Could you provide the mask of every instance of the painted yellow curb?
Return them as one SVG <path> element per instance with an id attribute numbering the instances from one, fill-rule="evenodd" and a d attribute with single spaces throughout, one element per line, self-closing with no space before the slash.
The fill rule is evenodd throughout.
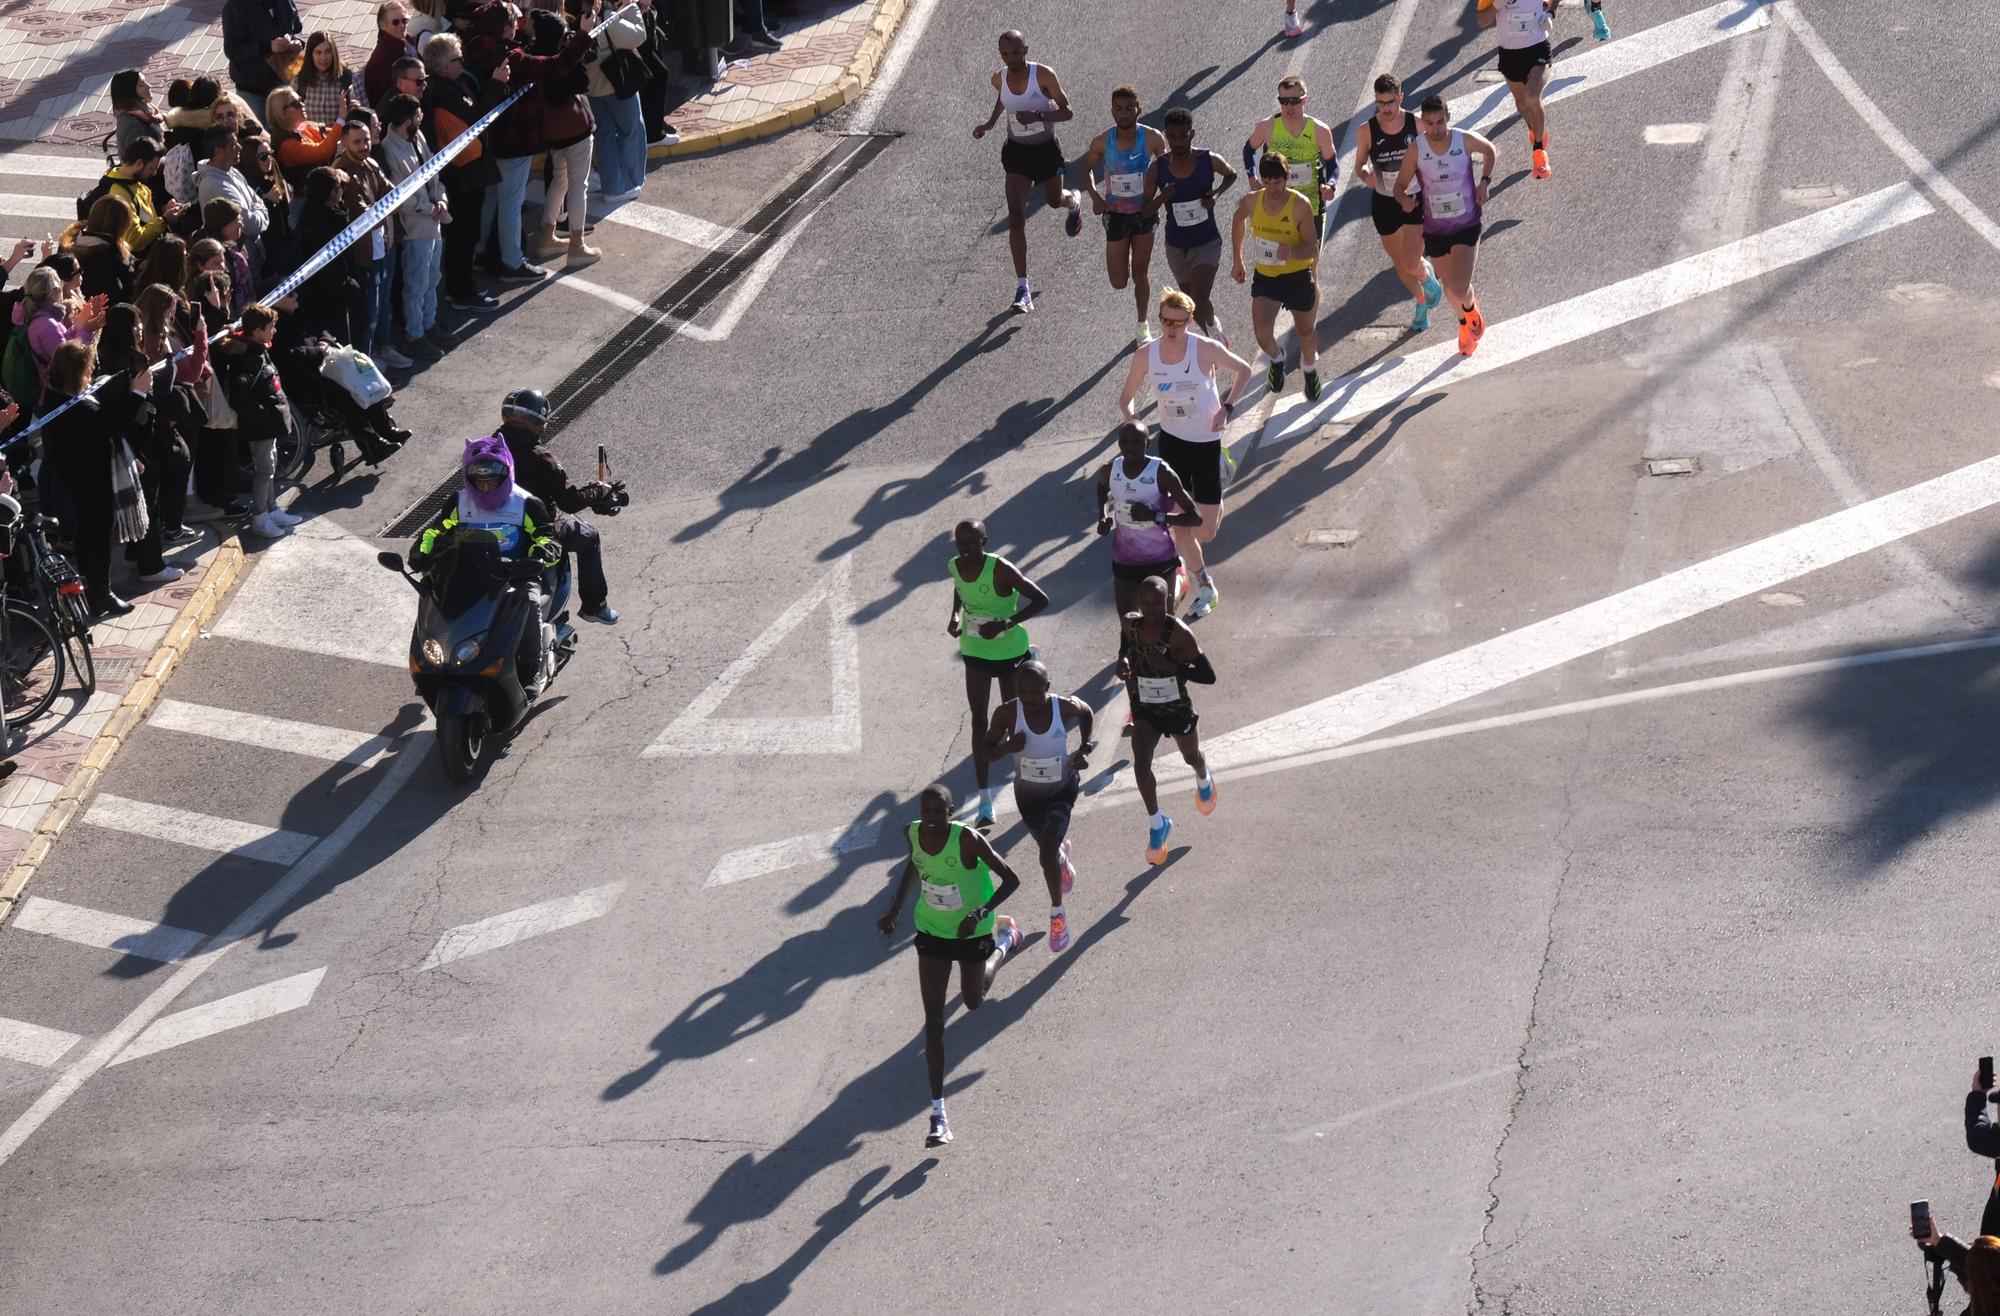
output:
<path id="1" fill-rule="evenodd" d="M 165 680 L 193 646 L 203 625 L 214 615 L 222 599 L 242 571 L 245 559 L 239 538 L 232 536 L 221 545 L 193 595 L 185 602 L 163 642 L 146 664 L 143 676 L 128 690 L 35 830 L 34 834 L 0 881 L 0 921 L 4 921 L 60 835 L 75 818 L 119 750 L 160 696 Z"/>
<path id="2" fill-rule="evenodd" d="M 811 98 L 770 110 L 742 123 L 683 137 L 678 143 L 648 148 L 648 159 L 657 160 L 709 152 L 782 132 L 811 122 L 853 101 L 872 80 L 905 11 L 906 0 L 882 0 L 858 51 L 834 86 Z"/>

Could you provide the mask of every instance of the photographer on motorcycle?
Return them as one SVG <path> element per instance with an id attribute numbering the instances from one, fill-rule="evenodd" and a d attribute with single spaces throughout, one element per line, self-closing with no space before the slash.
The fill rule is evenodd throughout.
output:
<path id="1" fill-rule="evenodd" d="M 596 528 L 573 515 L 586 509 L 613 516 L 629 501 L 621 482 L 572 485 L 561 462 L 543 441 L 550 405 L 541 391 L 523 388 L 509 393 L 502 401 L 500 434 L 512 456 L 516 478 L 523 488 L 557 512 L 552 531 L 564 551 L 576 554 L 580 615 L 603 624 L 615 624 L 620 614 L 608 604 L 608 588 L 602 565 L 601 543 Z"/>

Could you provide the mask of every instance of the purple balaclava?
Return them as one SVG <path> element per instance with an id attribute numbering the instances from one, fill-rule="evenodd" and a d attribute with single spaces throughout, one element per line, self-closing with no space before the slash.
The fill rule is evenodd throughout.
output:
<path id="1" fill-rule="evenodd" d="M 462 472 L 469 469 L 476 461 L 489 459 L 501 462 L 507 469 L 507 478 L 490 493 L 481 492 L 467 481 L 466 489 L 475 505 L 486 511 L 494 511 L 503 507 L 512 494 L 514 466 L 510 451 L 504 439 L 497 434 L 469 439 L 466 444 L 461 464 Z"/>

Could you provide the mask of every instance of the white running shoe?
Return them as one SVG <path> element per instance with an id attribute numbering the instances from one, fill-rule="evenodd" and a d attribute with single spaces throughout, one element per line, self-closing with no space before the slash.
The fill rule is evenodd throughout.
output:
<path id="1" fill-rule="evenodd" d="M 273 539 L 285 537 L 292 533 L 289 528 L 278 524 L 267 513 L 252 517 L 245 527 L 252 533 L 261 537 Z"/>
<path id="2" fill-rule="evenodd" d="M 1303 32 L 1302 24 L 1296 12 L 1288 12 L 1285 17 L 1283 35 L 1288 38 L 1299 38 Z"/>
<path id="3" fill-rule="evenodd" d="M 180 567 L 172 565 L 165 565 L 160 571 L 143 575 L 139 577 L 142 582 L 151 585 L 157 585 L 175 582 L 183 578 L 186 571 Z"/>
<path id="4" fill-rule="evenodd" d="M 1219 602 L 1219 592 L 1212 583 L 1206 583 L 1197 593 L 1188 615 L 1190 620 L 1199 620 L 1209 614 Z"/>
<path id="5" fill-rule="evenodd" d="M 1138 324 L 1135 336 L 1135 344 L 1142 347 L 1151 343 L 1155 338 L 1149 322 L 1141 320 Z"/>

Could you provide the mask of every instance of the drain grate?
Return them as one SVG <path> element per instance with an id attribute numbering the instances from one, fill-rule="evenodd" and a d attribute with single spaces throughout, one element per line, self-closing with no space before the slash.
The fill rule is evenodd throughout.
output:
<path id="1" fill-rule="evenodd" d="M 811 204 L 812 195 L 824 189 L 828 198 L 869 165 L 899 134 L 883 133 L 839 138 L 833 147 L 766 203 L 742 226 L 744 237 L 705 255 L 650 304 L 649 313 L 635 315 L 623 330 L 610 336 L 596 351 L 548 392 L 551 414 L 545 437 L 553 439 L 630 371 L 677 335 L 682 324 L 692 321 L 723 296 L 782 236 L 781 230 Z M 380 538 L 412 535 L 447 497 L 455 497 L 463 481 L 456 470 L 382 529 Z"/>
<path id="2" fill-rule="evenodd" d="M 104 657 L 93 654 L 97 682 L 101 684 L 125 682 L 129 683 L 139 676 L 143 668 L 143 659 L 136 657 Z"/>
<path id="3" fill-rule="evenodd" d="M 1645 460 L 1645 466 L 1649 476 L 1658 476 L 1694 475 L 1700 467 L 1696 458 L 1660 458 Z"/>

